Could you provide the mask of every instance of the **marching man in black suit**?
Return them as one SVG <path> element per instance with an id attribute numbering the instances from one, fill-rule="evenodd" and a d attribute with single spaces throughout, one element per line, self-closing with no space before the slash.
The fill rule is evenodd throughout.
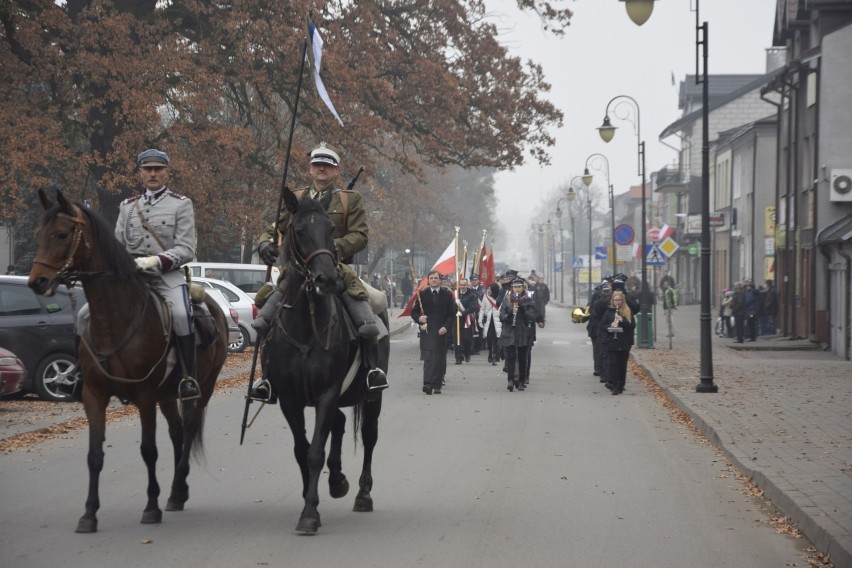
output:
<path id="1" fill-rule="evenodd" d="M 441 285 L 441 274 L 437 271 L 433 271 L 428 274 L 428 287 L 418 293 L 418 300 L 414 303 L 411 314 L 412 319 L 423 327 L 425 324 L 425 331 L 421 331 L 420 344 L 424 357 L 423 382 L 423 392 L 428 395 L 441 393 L 442 380 L 446 372 L 447 346 L 447 340 L 446 335 L 453 324 L 456 311 L 456 304 L 452 292 Z"/>

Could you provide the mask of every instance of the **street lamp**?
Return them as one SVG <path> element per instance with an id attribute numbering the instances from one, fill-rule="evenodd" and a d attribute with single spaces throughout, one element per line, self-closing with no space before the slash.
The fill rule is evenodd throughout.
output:
<path id="1" fill-rule="evenodd" d="M 557 204 L 557 209 L 556 214 L 561 224 L 562 211 L 559 207 L 559 205 L 563 200 L 567 200 L 569 203 L 568 211 L 571 224 L 572 260 L 572 305 L 577 306 L 576 293 L 576 274 L 573 265 L 573 260 L 576 256 L 575 221 L 572 203 L 575 198 L 573 188 L 569 187 L 566 197 L 559 200 Z M 563 248 L 563 272 L 565 267 L 564 260 L 564 245 Z M 564 282 L 563 284 L 563 300 L 564 302 Z"/>
<path id="2" fill-rule="evenodd" d="M 564 201 L 570 201 L 567 197 L 558 199 L 555 214 L 558 220 L 559 226 L 560 254 L 561 271 L 560 274 L 560 303 L 564 303 L 564 277 L 565 273 L 564 250 L 564 242 L 562 224 L 561 218 L 564 211 L 560 208 L 560 204 Z M 574 224 L 573 219 L 573 213 L 570 214 L 572 233 L 572 246 L 574 241 L 573 228 Z M 576 298 L 574 298 L 574 304 L 576 304 Z"/>
<path id="3" fill-rule="evenodd" d="M 645 156 L 645 142 L 641 139 L 640 116 L 640 108 L 638 102 L 633 98 L 627 95 L 617 95 L 606 104 L 605 115 L 602 126 L 598 128 L 601 138 L 606 142 L 612 141 L 617 127 L 612 126 L 609 117 L 610 105 L 616 103 L 613 109 L 617 117 L 627 121 L 633 123 L 637 134 L 639 169 L 642 181 L 641 208 L 641 223 L 642 223 L 640 252 L 641 256 L 641 274 L 640 311 L 643 315 L 638 325 L 638 348 L 653 348 L 653 343 L 649 316 L 650 312 L 649 299 L 650 291 L 648 287 L 646 273 L 647 269 L 646 248 L 647 219 L 646 208 L 646 179 Z M 626 105 L 628 110 L 632 110 L 635 117 L 635 122 L 631 121 L 629 112 L 625 117 L 619 116 L 617 112 L 622 105 Z"/>
<path id="4" fill-rule="evenodd" d="M 653 11 L 655 0 L 619 0 L 625 2 L 625 6 L 628 16 L 633 22 L 639 26 L 643 25 L 650 17 Z"/>
<path id="5" fill-rule="evenodd" d="M 606 182 L 608 189 L 609 204 L 611 212 L 611 235 L 612 257 L 612 272 L 615 273 L 616 269 L 616 253 L 615 230 L 615 222 L 614 199 L 613 186 L 610 182 L 610 168 L 608 160 L 603 154 L 597 153 L 593 153 L 587 158 L 584 173 L 582 180 L 587 187 L 590 187 L 594 176 L 589 173 L 590 160 L 594 166 L 595 160 L 601 160 L 605 166 Z M 596 167 L 595 169 L 599 170 L 602 168 Z"/>
<path id="6" fill-rule="evenodd" d="M 700 23 L 700 0 L 695 0 L 695 25 L 696 71 L 695 76 L 696 84 L 702 84 L 702 174 L 701 197 L 701 284 L 700 321 L 700 382 L 696 387 L 696 392 L 718 392 L 718 388 L 714 383 L 711 335 L 711 285 L 710 278 L 711 260 L 709 220 L 710 197 L 709 174 L 709 90 L 708 77 L 709 37 L 708 22 Z M 634 22 L 640 25 L 649 17 L 653 7 L 653 0 L 625 0 L 628 14 Z M 646 4 L 650 2 L 651 6 L 645 19 L 641 21 L 633 20 L 631 9 L 640 8 L 639 4 Z M 701 51 L 702 66 L 699 74 L 699 47 Z"/>
<path id="7" fill-rule="evenodd" d="M 588 249 L 589 253 L 588 260 L 588 293 L 589 301 L 591 301 L 592 290 L 593 286 L 592 281 L 593 250 L 592 237 L 592 205 L 591 192 L 587 190 L 588 221 L 589 233 L 589 240 Z M 578 179 L 582 180 L 582 176 L 577 175 L 573 177 L 569 183 L 568 196 L 569 201 L 573 201 L 575 198 L 575 194 L 573 189 L 574 181 Z"/>

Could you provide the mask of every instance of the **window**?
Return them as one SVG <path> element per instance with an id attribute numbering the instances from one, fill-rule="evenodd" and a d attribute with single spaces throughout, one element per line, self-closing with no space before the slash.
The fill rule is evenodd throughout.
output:
<path id="1" fill-rule="evenodd" d="M 31 315 L 42 314 L 42 307 L 34 293 L 30 289 L 23 286 L 5 284 L 0 287 L 0 316 Z"/>

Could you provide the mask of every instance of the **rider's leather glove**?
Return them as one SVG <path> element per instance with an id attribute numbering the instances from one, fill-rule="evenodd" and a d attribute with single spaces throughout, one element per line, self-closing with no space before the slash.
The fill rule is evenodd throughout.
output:
<path id="1" fill-rule="evenodd" d="M 158 256 L 147 256 L 143 257 L 135 258 L 135 262 L 139 270 L 151 270 L 160 271 L 160 262 Z"/>
<path id="2" fill-rule="evenodd" d="M 271 266 L 277 261 L 278 253 L 277 247 L 272 242 L 264 241 L 259 246 L 258 252 L 261 259 L 266 265 Z"/>

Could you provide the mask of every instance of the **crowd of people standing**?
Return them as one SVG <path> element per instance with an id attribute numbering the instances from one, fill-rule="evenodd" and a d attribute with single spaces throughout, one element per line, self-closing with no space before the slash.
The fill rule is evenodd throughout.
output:
<path id="1" fill-rule="evenodd" d="M 529 384 L 533 347 L 537 329 L 545 326 L 545 307 L 550 299 L 549 290 L 543 279 L 533 272 L 527 279 L 519 277 L 517 271 L 509 270 L 486 288 L 480 285 L 478 275 L 471 274 L 470 279 L 462 278 L 454 284 L 433 270 L 428 276 L 428 286 L 419 292 L 412 308 L 411 317 L 419 326 L 421 357 L 423 361 L 423 392 L 428 395 L 440 393 L 445 383 L 448 353 L 453 352 L 456 366 L 468 363 L 485 351 L 488 363 L 495 367 L 502 361 L 508 391 L 524 391 Z"/>

